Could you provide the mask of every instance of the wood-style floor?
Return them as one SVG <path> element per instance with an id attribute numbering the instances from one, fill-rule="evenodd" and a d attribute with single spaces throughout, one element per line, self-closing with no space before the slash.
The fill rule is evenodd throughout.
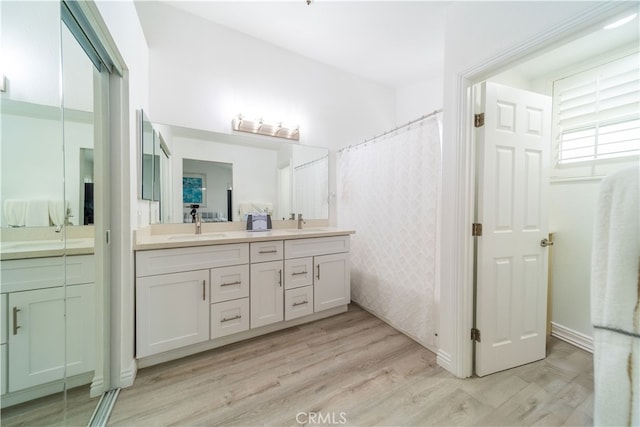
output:
<path id="1" fill-rule="evenodd" d="M 556 339 L 550 338 L 545 360 L 482 378 L 458 380 L 436 364 L 435 355 L 357 306 L 352 306 L 347 313 L 174 361 L 140 370 L 134 385 L 121 391 L 109 422 L 113 426 L 189 425 L 231 426 L 323 424 L 371 426 L 424 425 L 551 425 L 592 425 L 593 397 L 592 355 Z"/>
<path id="2" fill-rule="evenodd" d="M 89 385 L 67 390 L 66 396 L 62 393 L 58 393 L 31 401 L 5 408 L 1 410 L 1 427 L 10 427 L 23 426 L 27 427 L 38 426 L 87 426 L 100 398 L 90 398 Z"/>

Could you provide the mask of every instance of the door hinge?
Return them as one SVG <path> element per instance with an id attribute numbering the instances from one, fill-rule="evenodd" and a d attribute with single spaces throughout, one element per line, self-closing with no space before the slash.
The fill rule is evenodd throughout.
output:
<path id="1" fill-rule="evenodd" d="M 481 342 L 481 335 L 480 330 L 479 330 L 476 328 L 472 328 L 471 331 L 471 335 L 470 337 L 472 341 Z"/>
<path id="2" fill-rule="evenodd" d="M 477 237 L 482 236 L 482 224 L 480 223 L 473 223 L 472 226 L 472 235 L 473 237 Z"/>
<path id="3" fill-rule="evenodd" d="M 474 114 L 474 127 L 477 128 L 481 127 L 484 125 L 485 113 Z"/>

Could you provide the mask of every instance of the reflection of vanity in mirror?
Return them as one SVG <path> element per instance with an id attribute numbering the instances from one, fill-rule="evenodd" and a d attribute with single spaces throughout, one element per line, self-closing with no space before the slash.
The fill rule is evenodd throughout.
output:
<path id="1" fill-rule="evenodd" d="M 267 212 L 276 220 L 289 219 L 292 213 L 302 213 L 306 219 L 328 219 L 328 149 L 303 145 L 282 139 L 250 135 L 226 134 L 153 123 L 148 131 L 143 134 L 142 194 L 144 199 L 160 201 L 160 217 L 162 223 L 175 223 L 192 222 L 192 206 L 199 205 L 196 209 L 204 222 L 246 221 L 246 215 L 255 212 Z M 158 150 L 154 155 L 153 143 L 145 144 L 144 139 L 146 134 L 152 140 L 155 133 L 165 146 L 158 157 Z M 144 187 L 154 188 L 153 192 Z"/>

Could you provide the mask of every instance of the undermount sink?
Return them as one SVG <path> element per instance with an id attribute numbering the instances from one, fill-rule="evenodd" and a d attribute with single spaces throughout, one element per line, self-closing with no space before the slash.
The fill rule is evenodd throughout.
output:
<path id="1" fill-rule="evenodd" d="M 326 230 L 319 228 L 304 228 L 302 229 L 288 229 L 284 231 L 291 233 L 311 232 L 321 232 Z"/>
<path id="2" fill-rule="evenodd" d="M 204 234 L 186 234 L 172 235 L 168 237 L 168 240 L 206 240 L 226 237 L 226 234 L 222 233 L 206 233 Z"/>

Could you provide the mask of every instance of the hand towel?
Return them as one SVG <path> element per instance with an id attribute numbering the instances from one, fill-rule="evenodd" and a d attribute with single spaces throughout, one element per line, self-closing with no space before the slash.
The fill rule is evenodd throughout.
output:
<path id="1" fill-rule="evenodd" d="M 596 213 L 592 255 L 591 284 L 591 315 L 594 331 L 594 425 L 640 425 L 640 246 L 640 167 L 634 166 L 611 175 L 602 181 Z"/>
<path id="2" fill-rule="evenodd" d="M 26 222 L 27 200 L 8 199 L 4 201 L 4 213 L 6 218 L 6 222 L 9 227 L 21 227 L 25 226 Z"/>
<path id="3" fill-rule="evenodd" d="M 55 226 L 64 225 L 66 217 L 67 210 L 69 206 L 69 202 L 67 200 L 66 202 L 59 200 L 50 200 L 48 204 L 48 212 L 51 223 Z"/>
<path id="4" fill-rule="evenodd" d="M 49 211 L 48 200 L 29 200 L 27 204 L 25 224 L 29 227 L 30 226 L 43 226 L 47 227 L 50 225 L 49 220 Z"/>

